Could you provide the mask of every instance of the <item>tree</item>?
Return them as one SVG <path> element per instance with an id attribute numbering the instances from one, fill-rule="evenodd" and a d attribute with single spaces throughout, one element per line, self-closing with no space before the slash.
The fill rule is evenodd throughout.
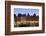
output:
<path id="1" fill-rule="evenodd" d="M 19 13 L 18 16 L 19 17 L 23 15 Z"/>
<path id="2" fill-rule="evenodd" d="M 34 17 L 37 15 L 34 13 L 33 16 Z"/>
<path id="3" fill-rule="evenodd" d="M 24 16 L 26 16 L 26 14 L 21 15 Z"/>
<path id="4" fill-rule="evenodd" d="M 13 15 L 16 17 L 16 14 Z"/>

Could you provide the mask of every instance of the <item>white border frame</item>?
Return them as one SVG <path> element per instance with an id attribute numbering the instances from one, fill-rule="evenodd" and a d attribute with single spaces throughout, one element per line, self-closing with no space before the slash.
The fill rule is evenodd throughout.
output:
<path id="1" fill-rule="evenodd" d="M 40 6 L 28 6 L 16 5 L 11 5 L 11 32 L 16 31 L 25 31 L 29 30 L 29 31 L 36 30 L 42 30 L 42 7 Z M 39 12 L 39 27 L 14 27 L 14 8 L 34 8 L 38 9 L 36 8 L 40 9 Z M 30 28 L 31 28 L 32 29 L 30 29 Z"/>

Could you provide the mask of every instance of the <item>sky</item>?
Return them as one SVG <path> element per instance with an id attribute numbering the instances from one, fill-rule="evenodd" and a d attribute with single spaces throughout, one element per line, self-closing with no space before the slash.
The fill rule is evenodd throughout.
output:
<path id="1" fill-rule="evenodd" d="M 27 8 L 14 8 L 14 14 L 16 14 L 16 17 L 19 13 L 22 14 L 26 14 L 27 16 L 28 12 L 30 16 L 34 14 L 35 12 L 36 16 L 39 15 L 39 9 L 35 9 Z"/>

